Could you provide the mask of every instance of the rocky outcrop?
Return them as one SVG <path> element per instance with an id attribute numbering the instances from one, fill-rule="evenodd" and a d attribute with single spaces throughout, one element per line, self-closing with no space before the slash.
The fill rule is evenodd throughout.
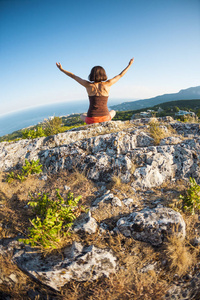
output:
<path id="1" fill-rule="evenodd" d="M 87 126 L 49 137 L 30 140 L 22 140 L 12 143 L 0 143 L 0 169 L 6 171 L 19 167 L 24 163 L 25 159 L 32 160 L 40 159 L 44 169 L 42 179 L 47 180 L 47 175 L 66 169 L 70 171 L 75 169 L 85 173 L 88 179 L 98 183 L 99 191 L 95 194 L 96 198 L 92 200 L 88 212 L 82 215 L 74 222 L 72 230 L 78 234 L 92 238 L 96 234 L 108 236 L 119 234 L 124 235 L 123 239 L 130 238 L 149 243 L 153 246 L 160 247 L 168 236 L 174 235 L 184 240 L 186 233 L 186 225 L 180 213 L 161 205 L 156 206 L 159 202 L 157 198 L 152 209 L 148 204 L 142 210 L 131 196 L 122 192 L 123 198 L 106 189 L 106 183 L 110 182 L 115 174 L 119 176 L 122 183 L 129 183 L 130 187 L 136 194 L 138 190 L 145 194 L 147 189 L 160 186 L 168 180 L 174 181 L 181 178 L 187 180 L 190 176 L 200 181 L 200 151 L 199 124 L 186 124 L 175 122 L 170 118 L 159 119 L 167 136 L 161 140 L 159 145 L 155 145 L 154 140 L 148 130 L 149 119 L 133 120 L 129 122 L 108 122 Z M 6 245 L 1 240 L 0 247 L 0 254 L 8 253 L 13 256 L 13 260 L 25 273 L 56 290 L 58 290 L 71 280 L 80 281 L 91 281 L 103 277 L 108 277 L 111 273 L 115 273 L 121 267 L 117 260 L 117 254 L 110 249 L 77 242 L 63 249 L 62 253 L 44 257 L 40 252 L 16 242 Z M 104 209 L 108 204 L 111 214 L 116 211 L 124 210 L 123 214 L 115 215 L 111 222 L 105 218 L 99 222 L 95 218 L 95 214 Z M 195 276 L 190 286 L 196 282 L 199 287 L 199 275 Z M 15 277 L 13 273 L 9 280 L 15 282 Z M 172 134 L 169 125 L 177 132 Z M 69 186 L 64 186 L 65 191 L 70 190 Z M 5 278 L 0 278 L 0 283 L 4 282 Z M 197 247 L 199 244 L 197 238 L 196 240 Z M 172 295 L 169 289 L 169 297 Z"/>
<path id="2" fill-rule="evenodd" d="M 199 167 L 200 149 L 199 128 L 199 124 L 184 124 L 171 122 L 170 124 L 181 136 L 168 137 L 161 140 L 160 145 L 154 147 L 154 141 L 148 132 L 143 132 L 148 128 L 147 119 L 140 120 L 140 126 L 136 127 L 138 120 L 129 122 L 128 126 L 123 122 L 108 122 L 86 128 L 77 129 L 76 131 L 70 131 L 46 138 L 40 138 L 32 141 L 28 140 L 23 140 L 13 143 L 0 143 L 0 166 L 3 171 L 23 164 L 25 159 L 31 160 L 39 158 L 44 167 L 44 170 L 50 172 L 58 172 L 63 169 L 73 170 L 75 168 L 86 173 L 89 179 L 100 182 L 108 182 L 112 180 L 113 175 L 119 175 L 124 183 L 132 181 L 132 187 L 149 188 L 161 185 L 165 180 L 187 179 L 192 176 L 198 181 L 199 179 Z M 191 137 L 183 139 L 183 135 L 188 136 L 188 131 Z M 147 125 L 141 126 L 142 122 Z"/>

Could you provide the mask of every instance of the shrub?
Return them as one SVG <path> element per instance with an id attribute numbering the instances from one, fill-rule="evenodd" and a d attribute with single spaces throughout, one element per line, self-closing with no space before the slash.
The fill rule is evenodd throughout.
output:
<path id="1" fill-rule="evenodd" d="M 178 119 L 182 122 L 187 123 L 198 123 L 198 117 L 197 116 L 193 116 L 188 114 L 186 115 L 180 116 L 180 119 Z"/>
<path id="2" fill-rule="evenodd" d="M 23 131 L 22 132 L 22 138 L 25 139 L 32 139 L 40 137 L 42 137 L 46 136 L 44 131 L 42 127 L 40 126 L 37 127 L 37 128 L 30 130 L 32 129 L 26 129 Z"/>
<path id="3" fill-rule="evenodd" d="M 13 171 L 8 174 L 6 180 L 9 183 L 13 181 L 15 179 L 19 179 L 20 181 L 24 181 L 28 175 L 33 174 L 38 174 L 42 172 L 42 166 L 43 165 L 39 164 L 39 159 L 35 161 L 33 160 L 29 162 L 28 160 L 25 160 L 25 165 L 23 166 L 21 171 L 15 174 Z"/>
<path id="4" fill-rule="evenodd" d="M 51 135 L 55 135 L 62 132 L 69 130 L 73 128 L 79 127 L 83 125 L 84 124 L 81 120 L 81 124 L 74 125 L 70 126 L 63 126 L 61 117 L 55 117 L 52 119 L 45 120 L 41 126 L 37 126 L 36 128 L 32 129 L 26 129 L 22 131 L 22 138 L 25 139 L 33 139 L 42 137 L 46 137 Z"/>
<path id="5" fill-rule="evenodd" d="M 180 199 L 183 201 L 184 209 L 185 210 L 190 212 L 191 214 L 195 214 L 195 213 L 196 210 L 200 210 L 200 187 L 196 182 L 194 178 L 190 178 L 190 186 L 183 197 L 183 195 L 180 195 Z"/>
<path id="6" fill-rule="evenodd" d="M 73 222 L 79 215 L 84 208 L 77 205 L 81 197 L 81 196 L 74 198 L 73 193 L 68 192 L 66 201 L 60 194 L 58 189 L 56 195 L 57 199 L 50 199 L 47 194 L 43 193 L 42 195 L 40 194 L 35 198 L 31 196 L 32 201 L 28 203 L 32 208 L 35 213 L 36 213 L 36 217 L 30 221 L 32 226 L 29 230 L 29 236 L 27 239 L 23 239 L 19 240 L 27 244 L 31 244 L 31 246 L 38 246 L 45 249 L 47 248 L 51 248 L 55 249 L 58 248 L 61 238 L 64 237 L 69 236 L 70 234 L 69 230 L 73 223 Z"/>
<path id="7" fill-rule="evenodd" d="M 36 128 L 32 129 L 25 129 L 22 133 L 23 138 L 26 139 L 32 139 L 40 137 L 45 137 L 50 135 L 54 135 L 64 131 L 65 129 L 62 128 L 62 118 L 58 117 L 54 117 L 54 118 L 46 120 L 43 124 L 42 126 L 37 126 Z"/>
<path id="8" fill-rule="evenodd" d="M 62 118 L 58 117 L 54 117 L 53 119 L 49 119 L 45 121 L 43 125 L 44 129 L 45 136 L 54 135 L 59 133 L 62 132 Z"/>

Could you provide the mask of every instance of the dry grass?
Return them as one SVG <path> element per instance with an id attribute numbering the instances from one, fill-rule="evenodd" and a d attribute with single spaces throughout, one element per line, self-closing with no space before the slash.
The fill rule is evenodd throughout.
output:
<path id="1" fill-rule="evenodd" d="M 151 136 L 154 140 L 155 145 L 159 145 L 161 140 L 164 138 L 165 138 L 173 136 L 178 136 L 180 137 L 180 135 L 178 135 L 176 131 L 171 125 L 163 123 L 164 124 L 160 123 L 159 122 L 156 118 L 151 118 L 149 124 L 149 131 Z M 164 128 L 161 127 L 164 125 Z"/>
<path id="2" fill-rule="evenodd" d="M 191 251 L 194 249 L 188 245 L 187 245 L 185 241 L 174 236 L 170 237 L 167 243 L 165 252 L 169 261 L 169 268 L 171 273 L 179 275 L 177 276 L 182 276 L 186 274 L 195 263 L 196 265 L 197 259 L 197 255 L 196 251 Z"/>
<path id="3" fill-rule="evenodd" d="M 79 282 L 71 281 L 63 287 L 59 293 L 52 295 L 50 290 L 38 283 L 33 281 L 18 269 L 11 261 L 10 257 L 0 257 L 1 273 L 5 278 L 9 277 L 11 273 L 16 275 L 19 280 L 11 286 L 7 283 L 0 284 L 0 293 L 3 291 L 11 296 L 11 299 L 29 299 L 28 294 L 28 290 L 36 290 L 39 294 L 34 299 L 43 299 L 96 300 L 114 299 L 119 300 L 127 299 L 150 300 L 160 300 L 167 290 L 174 274 L 182 276 L 192 269 L 197 260 L 198 248 L 195 250 L 189 243 L 196 235 L 195 226 L 198 221 L 198 217 L 190 217 L 184 214 L 184 218 L 187 225 L 187 240 L 183 242 L 172 237 L 165 246 L 159 249 L 153 247 L 149 244 L 131 239 L 119 234 L 114 236 L 98 231 L 95 234 L 89 235 L 80 234 L 71 236 L 71 240 L 63 240 L 61 248 L 65 246 L 73 240 L 81 242 L 87 245 L 94 245 L 100 248 L 111 248 L 118 260 L 119 268 L 116 273 L 107 278 L 102 278 L 92 282 Z M 55 175 L 49 174 L 47 181 L 41 180 L 36 176 L 32 176 L 22 183 L 16 182 L 9 184 L 3 181 L 4 174 L 1 174 L 0 187 L 0 213 L 1 223 L 0 232 L 1 238 L 15 237 L 20 232 L 25 232 L 29 224 L 28 218 L 31 217 L 31 211 L 25 207 L 29 199 L 29 192 L 36 195 L 39 191 L 48 193 L 50 197 L 55 197 L 55 189 L 59 188 L 60 192 L 63 196 L 67 193 L 65 186 L 69 186 L 75 197 L 82 194 L 82 203 L 87 206 L 97 197 L 95 193 L 100 189 L 83 175 L 77 171 L 72 173 L 65 171 Z M 169 185 L 169 183 L 165 183 L 161 189 L 152 189 L 153 193 L 147 195 L 146 201 L 143 193 L 135 193 L 132 189 L 129 184 L 122 183 L 119 176 L 115 176 L 112 181 L 107 187 L 111 192 L 122 200 L 126 197 L 133 198 L 135 203 L 142 206 L 145 201 L 150 206 L 151 202 L 161 197 L 163 198 L 163 204 L 168 205 L 184 189 L 184 184 L 180 182 Z M 120 207 L 113 207 L 108 203 L 102 203 L 97 211 L 92 212 L 93 216 L 99 223 L 103 221 L 112 229 L 116 226 L 116 222 L 122 215 L 130 212 L 128 208 L 124 206 Z M 165 254 L 168 260 L 168 266 L 162 267 L 161 260 Z M 154 265 L 154 268 L 148 270 L 148 265 Z"/>
<path id="4" fill-rule="evenodd" d="M 69 293 L 69 287 L 70 289 L 70 295 L 69 299 L 73 300 L 84 299 L 97 299 L 101 300 L 106 299 L 155 299 L 161 299 L 161 296 L 167 291 L 167 282 L 161 281 L 161 275 L 154 270 L 147 272 L 142 272 L 141 269 L 156 259 L 157 255 L 152 247 L 146 244 L 144 248 L 142 243 L 129 239 L 125 239 L 123 236 L 119 235 L 114 237 L 111 236 L 106 239 L 106 246 L 112 249 L 115 254 L 118 258 L 119 266 L 120 266 L 118 272 L 106 279 L 100 279 L 92 283 L 89 282 L 77 285 L 71 282 L 68 286 L 67 293 Z M 99 247 L 105 246 L 105 242 L 102 237 L 96 237 L 90 238 L 88 242 L 94 244 Z M 62 292 L 66 295 L 65 291 Z"/>
<path id="5" fill-rule="evenodd" d="M 132 197 L 134 194 L 134 192 L 130 185 L 132 183 L 126 183 L 122 182 L 120 175 L 116 176 L 115 174 L 112 178 L 111 182 L 107 184 L 107 189 L 114 193 L 114 195 L 117 191 L 117 195 L 120 199 L 122 197 L 123 199 L 126 195 L 128 197 Z"/>
<path id="6" fill-rule="evenodd" d="M 155 145 L 159 145 L 161 140 L 162 139 L 166 137 L 167 136 L 166 131 L 162 128 L 160 126 L 159 121 L 158 123 L 157 119 L 152 118 L 150 122 L 149 123 L 149 129 L 151 137 L 155 140 L 154 141 Z"/>

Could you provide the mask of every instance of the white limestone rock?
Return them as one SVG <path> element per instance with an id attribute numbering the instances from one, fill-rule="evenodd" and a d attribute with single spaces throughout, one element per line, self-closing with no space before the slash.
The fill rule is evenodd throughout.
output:
<path id="1" fill-rule="evenodd" d="M 98 227 L 96 220 L 91 216 L 91 212 L 89 210 L 88 213 L 81 214 L 81 216 L 75 220 L 74 224 L 73 225 L 73 229 L 76 233 L 77 232 L 81 231 L 85 233 L 91 234 L 95 233 Z"/>
<path id="2" fill-rule="evenodd" d="M 122 200 L 123 204 L 127 206 L 129 206 L 133 204 L 134 200 L 131 198 L 126 198 Z"/>
<path id="3" fill-rule="evenodd" d="M 137 240 L 140 240 L 145 242 L 149 242 L 155 246 L 161 245 L 167 236 L 173 235 L 173 234 L 180 238 L 184 238 L 186 233 L 185 227 L 185 223 L 181 214 L 177 212 L 172 209 L 164 207 L 157 207 L 153 209 L 146 208 L 138 212 L 131 213 L 129 216 L 119 219 L 117 223 L 117 229 L 123 234 L 128 237 L 132 237 Z"/>
<path id="4" fill-rule="evenodd" d="M 63 286 L 72 279 L 78 281 L 92 281 L 103 276 L 108 277 L 110 273 L 114 273 L 117 269 L 117 260 L 110 249 L 101 249 L 91 245 L 87 247 L 79 243 L 75 242 L 70 246 L 65 248 L 62 255 L 53 255 L 46 257 L 42 257 L 41 253 L 35 252 L 31 248 L 25 251 L 21 251 L 16 254 L 13 259 L 17 264 L 18 266 L 32 277 L 32 276 L 39 280 L 43 283 L 55 289 L 55 290 L 59 290 Z"/>
<path id="5" fill-rule="evenodd" d="M 198 124 L 188 124 L 170 123 L 177 132 L 188 135 L 190 131 L 194 138 L 182 141 L 182 137 L 170 137 L 162 140 L 160 146 L 152 146 L 153 142 L 151 137 L 147 133 L 142 131 L 146 128 L 135 129 L 135 127 L 127 129 L 123 128 L 123 122 L 117 122 L 113 121 L 79 128 L 50 137 L 31 140 L 23 140 L 11 143 L 4 142 L 0 144 L 0 167 L 2 171 L 7 171 L 11 168 L 19 167 L 24 164 L 25 159 L 31 160 L 39 158 L 46 172 L 56 173 L 63 169 L 67 169 L 71 171 L 75 169 L 86 173 L 88 178 L 96 182 L 102 182 L 109 183 L 114 175 L 119 175 L 122 181 L 126 183 L 132 181 L 132 187 L 135 188 L 139 187 L 143 189 L 158 186 L 167 180 L 186 179 L 193 177 L 200 182 L 200 169 L 199 165 L 200 157 L 200 140 L 199 136 L 200 130 Z M 149 119 L 140 120 L 144 125 L 149 123 Z M 167 119 L 165 121 L 171 121 Z"/>
<path id="6" fill-rule="evenodd" d="M 141 133 L 137 136 L 137 147 L 144 147 L 153 146 L 154 144 L 154 139 L 147 134 L 143 132 L 139 132 Z"/>

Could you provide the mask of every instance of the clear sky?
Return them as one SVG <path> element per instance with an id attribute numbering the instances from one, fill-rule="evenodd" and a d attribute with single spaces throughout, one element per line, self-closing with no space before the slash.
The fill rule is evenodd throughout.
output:
<path id="1" fill-rule="evenodd" d="M 86 80 L 92 67 L 96 65 L 102 65 L 105 69 L 109 78 L 115 76 L 125 68 L 131 58 L 135 58 L 134 63 L 124 77 L 111 88 L 110 98 L 130 99 L 143 99 L 166 93 L 173 93 L 186 88 L 200 85 L 200 0 L 108 0 L 96 1 L 84 0 L 0 0 L 0 115 L 28 107 L 58 102 L 87 99 L 86 89 L 61 72 L 56 66 L 56 62 L 61 62 L 64 69 L 68 70 Z"/>

